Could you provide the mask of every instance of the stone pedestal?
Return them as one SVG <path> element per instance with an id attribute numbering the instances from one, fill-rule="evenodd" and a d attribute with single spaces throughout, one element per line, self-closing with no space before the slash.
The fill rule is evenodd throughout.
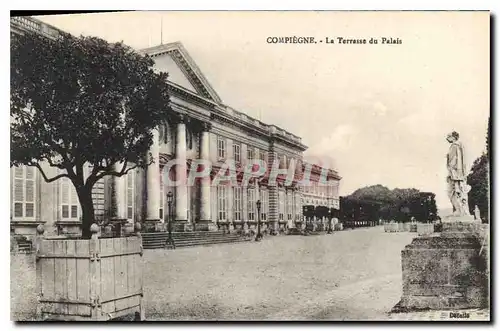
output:
<path id="1" fill-rule="evenodd" d="M 188 232 L 193 231 L 193 227 L 191 223 L 186 220 L 175 220 L 172 225 L 173 231 L 176 232 Z"/>
<path id="2" fill-rule="evenodd" d="M 217 225 L 210 220 L 198 220 L 196 223 L 196 231 L 217 231 L 218 229 Z"/>
<path id="3" fill-rule="evenodd" d="M 405 247 L 402 254 L 403 295 L 399 304 L 400 308 L 409 310 L 416 309 L 467 309 L 484 307 L 488 305 L 488 278 L 486 266 L 487 261 L 481 253 L 481 242 L 477 231 L 480 227 L 480 223 L 472 221 L 457 220 L 443 222 L 443 231 L 440 236 L 424 236 L 415 238 L 411 244 Z"/>
<path id="4" fill-rule="evenodd" d="M 426 236 L 431 234 L 434 233 L 434 224 L 432 223 L 418 223 L 416 229 L 417 227 L 416 232 L 417 232 L 419 236 Z"/>

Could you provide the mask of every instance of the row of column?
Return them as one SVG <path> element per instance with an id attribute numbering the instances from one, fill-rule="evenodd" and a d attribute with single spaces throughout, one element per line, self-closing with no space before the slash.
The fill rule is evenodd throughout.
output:
<path id="1" fill-rule="evenodd" d="M 177 124 L 175 148 L 175 158 L 177 159 L 176 172 L 176 180 L 183 180 L 181 185 L 176 185 L 175 204 L 175 220 L 179 222 L 188 222 L 188 205 L 187 170 L 187 157 L 186 128 L 185 119 L 181 118 Z M 147 160 L 149 164 L 146 170 L 146 221 L 156 221 L 160 220 L 159 212 L 161 199 L 160 194 L 160 176 L 159 153 L 159 132 L 156 128 L 153 132 L 153 142 L 147 154 Z M 115 218 L 122 219 L 126 219 L 125 175 L 121 177 L 113 177 L 112 188 L 115 193 Z M 200 221 L 211 221 L 210 177 L 201 180 L 201 194 Z M 200 153 L 201 160 L 209 160 L 209 135 L 210 125 L 204 122 L 203 130 L 201 134 Z M 116 170 L 120 171 L 123 164 L 115 164 Z"/>

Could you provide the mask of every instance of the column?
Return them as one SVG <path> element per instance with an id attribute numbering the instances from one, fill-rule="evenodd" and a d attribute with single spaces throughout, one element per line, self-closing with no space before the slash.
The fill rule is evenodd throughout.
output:
<path id="1" fill-rule="evenodd" d="M 160 178 L 159 155 L 159 132 L 156 128 L 153 131 L 153 142 L 151 146 L 147 155 L 147 159 L 148 163 L 153 162 L 147 167 L 146 174 L 147 200 L 146 198 L 146 221 L 159 221 L 160 191 Z M 152 156 L 153 160 L 150 160 Z"/>
<path id="2" fill-rule="evenodd" d="M 211 197 L 210 176 L 206 177 L 201 180 L 200 195 L 200 219 L 201 223 L 211 223 Z M 203 123 L 203 132 L 201 133 L 200 152 L 200 159 L 205 162 L 208 162 L 210 158 L 209 143 L 209 137 L 210 123 Z"/>
<path id="3" fill-rule="evenodd" d="M 123 220 L 127 219 L 126 206 L 126 176 L 128 175 L 124 175 L 120 177 L 114 176 L 112 178 L 112 190 L 114 195 L 112 203 L 114 208 L 113 212 L 112 219 L 119 220 Z M 117 162 L 114 167 L 116 172 L 120 172 L 123 167 L 123 163 Z"/>
<path id="4" fill-rule="evenodd" d="M 176 170 L 176 181 L 182 180 L 180 184 L 179 182 L 176 187 L 175 206 L 175 220 L 178 222 L 187 222 L 188 197 L 187 186 L 187 163 L 186 129 L 185 118 L 182 114 L 180 120 L 177 126 L 177 135 L 175 151 L 177 161 Z"/>

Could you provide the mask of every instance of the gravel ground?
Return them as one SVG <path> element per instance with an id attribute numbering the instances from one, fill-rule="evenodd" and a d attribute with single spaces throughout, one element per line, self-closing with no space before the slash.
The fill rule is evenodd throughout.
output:
<path id="1" fill-rule="evenodd" d="M 414 237 L 414 233 L 384 233 L 382 226 L 337 232 L 330 235 L 266 237 L 261 243 L 252 242 L 187 248 L 175 250 L 147 250 L 144 255 L 144 281 L 146 316 L 148 320 L 335 320 L 386 319 L 388 311 L 399 301 L 401 294 L 401 251 Z M 12 320 L 32 319 L 35 311 L 34 276 L 33 256 L 18 255 L 11 259 L 11 302 Z"/>
<path id="2" fill-rule="evenodd" d="M 400 252 L 415 235 L 411 233 L 384 233 L 381 227 L 336 232 L 330 235 L 269 237 L 259 243 L 252 242 L 240 244 L 190 248 L 174 251 L 151 250 L 145 257 L 146 305 L 147 318 L 153 320 L 272 320 L 295 319 L 305 320 L 334 319 L 381 319 L 399 301 L 401 294 L 401 264 Z"/>

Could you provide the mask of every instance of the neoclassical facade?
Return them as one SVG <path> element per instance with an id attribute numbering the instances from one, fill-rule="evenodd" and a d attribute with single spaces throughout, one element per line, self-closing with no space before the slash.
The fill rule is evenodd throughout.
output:
<path id="1" fill-rule="evenodd" d="M 140 50 L 154 59 L 156 70 L 168 72 L 172 109 L 175 113 L 174 120 L 168 123 L 159 123 L 158 129 L 154 131 L 154 140 L 148 155 L 152 155 L 154 161 L 145 169 L 135 169 L 122 177 L 104 178 L 95 185 L 93 193 L 96 220 L 116 219 L 147 224 L 161 224 L 169 220 L 167 194 L 172 191 L 173 197 L 172 207 L 174 231 L 198 231 L 215 230 L 222 225 L 235 228 L 252 228 L 260 218 L 265 227 L 276 229 L 294 226 L 294 221 L 302 218 L 302 205 L 317 195 L 299 181 L 307 165 L 302 162 L 303 153 L 307 148 L 299 137 L 275 125 L 267 124 L 225 105 L 181 43 L 176 42 Z M 49 232 L 75 231 L 80 221 L 81 212 L 76 193 L 67 178 L 47 184 L 34 168 L 27 167 L 11 168 L 11 228 L 15 233 L 32 234 L 37 223 L 45 223 Z M 286 182 L 285 170 L 277 176 L 277 181 L 269 180 L 269 172 L 243 186 L 241 172 L 254 159 L 265 161 L 270 168 L 275 163 L 281 169 L 295 168 L 293 181 Z M 195 168 L 199 159 L 211 161 L 211 176 L 192 185 L 170 185 L 165 176 L 175 177 L 182 173 L 187 174 Z M 28 29 L 42 33 L 48 37 L 57 36 L 57 29 L 35 19 L 25 17 L 11 19 L 11 33 L 20 33 Z M 228 160 L 234 161 L 238 170 L 237 185 L 215 185 L 211 179 L 222 169 Z M 334 170 L 328 170 L 329 188 L 319 195 L 322 203 L 338 208 L 338 185 L 340 178 Z M 175 158 L 177 165 L 173 172 L 166 166 Z M 257 212 L 257 200 L 261 200 L 261 211 Z"/>

